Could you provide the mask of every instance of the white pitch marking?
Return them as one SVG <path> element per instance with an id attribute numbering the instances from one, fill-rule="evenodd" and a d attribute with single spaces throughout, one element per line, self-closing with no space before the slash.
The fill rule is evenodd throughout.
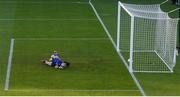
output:
<path id="1" fill-rule="evenodd" d="M 116 45 L 111 36 L 108 30 L 103 22 L 100 17 L 95 8 L 91 2 L 91 0 L 89 2 L 89 3 L 93 10 L 98 19 L 105 31 L 109 38 L 115 49 L 116 49 Z M 143 96 L 147 96 L 146 95 L 142 87 L 136 77 L 133 72 L 129 72 L 130 74 L 137 86 Z M 122 60 L 128 70 L 128 65 L 122 56 L 120 52 L 117 52 L 117 53 Z"/>
<path id="2" fill-rule="evenodd" d="M 5 87 L 4 90 L 7 91 L 8 91 L 9 86 L 9 82 L 11 70 L 12 61 L 13 53 L 14 43 L 14 39 L 11 39 L 10 48 L 8 62 L 7 71 L 5 83 Z"/>

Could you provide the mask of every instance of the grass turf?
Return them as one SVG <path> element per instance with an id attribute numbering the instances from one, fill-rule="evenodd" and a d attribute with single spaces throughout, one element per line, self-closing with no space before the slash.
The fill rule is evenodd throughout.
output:
<path id="1" fill-rule="evenodd" d="M 1 39 L 0 44 L 1 51 L 0 58 L 1 58 L 0 65 L 0 95 L 141 95 L 133 81 L 125 67 L 116 54 L 110 42 L 106 38 L 107 38 L 102 28 L 89 5 L 85 3 L 71 3 L 74 2 L 88 2 L 84 0 L 70 0 L 66 1 L 52 0 L 50 4 L 48 0 L 40 1 L 42 0 L 34 0 L 26 1 L 22 0 L 12 1 L 0 1 L 0 19 L 26 19 L 24 20 L 0 20 L 0 35 Z M 180 90 L 179 68 L 179 58 L 178 56 L 174 74 L 156 74 L 136 73 L 136 75 L 147 95 L 180 95 L 178 91 Z M 60 53 L 62 53 L 63 59 L 70 61 L 72 65 L 69 69 L 62 71 L 55 70 L 46 66 L 41 65 L 40 62 L 41 58 L 48 57 L 53 49 L 59 49 Z M 6 71 L 6 67 L 10 41 L 8 40 L 12 37 L 16 38 L 15 45 L 9 91 L 7 92 L 4 91 L 4 86 Z M 114 31 L 116 31 L 116 19 L 112 17 L 117 15 L 111 5 L 116 4 L 113 2 L 108 2 L 101 3 L 107 7 L 102 14 L 106 16 L 104 19 L 114 39 L 116 38 Z M 97 40 L 99 41 L 91 40 L 86 41 L 74 40 L 31 40 L 26 38 L 105 38 L 104 40 Z M 130 3 L 158 3 L 163 0 L 158 0 L 154 1 L 150 0 L 148 2 L 143 0 L 134 0 Z M 122 91 L 71 91 L 76 90 L 96 90 L 100 89 L 109 90 L 117 89 Z M 174 6 L 170 6 L 170 2 L 162 6 L 167 11 L 176 7 Z M 67 19 L 84 19 L 82 20 L 62 20 Z M 47 19 L 60 19 L 58 20 L 45 20 Z M 171 16 L 177 16 L 176 12 Z M 22 40 L 18 40 L 17 38 L 23 38 Z M 38 3 L 32 3 L 34 2 L 40 2 Z M 32 20 L 34 19 L 40 19 L 38 20 Z M 14 32 L 12 36 L 11 32 Z M 123 91 L 124 90 L 130 90 L 128 91 Z M 86 20 L 91 19 L 93 20 Z M 134 90 L 136 91 L 129 91 Z"/>
<path id="2" fill-rule="evenodd" d="M 172 95 L 176 96 L 180 95 L 180 85 L 180 77 L 179 79 L 180 73 L 179 74 L 180 69 L 179 66 L 180 62 L 180 58 L 178 55 L 177 60 L 176 66 L 174 72 L 174 73 L 167 74 L 153 73 L 135 73 L 136 76 L 142 86 L 144 90 L 147 95 L 154 96 L 158 95 L 158 96 L 162 95 L 167 96 L 172 96 Z M 116 41 L 116 24 L 117 26 L 116 19 L 118 18 L 115 18 L 117 14 L 117 10 L 116 7 L 111 7 L 113 6 L 117 6 L 116 0 L 108 1 L 110 0 L 97 0 L 99 1 L 93 0 L 91 1 L 97 1 L 94 4 L 104 23 L 108 29 L 114 41 Z M 124 0 L 120 0 L 120 1 L 128 3 L 139 4 L 159 4 L 163 2 L 165 0 L 129 0 L 131 1 Z M 170 1 L 162 5 L 161 6 L 162 10 L 168 12 L 174 9 L 179 7 L 180 6 L 172 5 L 171 0 L 168 0 Z M 179 18 L 179 10 L 169 14 L 169 16 L 175 18 Z M 178 34 L 177 44 L 179 43 L 178 38 L 179 40 L 179 33 Z M 128 42 L 128 36 L 127 36 L 124 35 L 126 40 L 126 37 Z M 126 44 L 124 44 L 124 46 L 129 46 Z M 179 31 L 179 29 L 178 27 L 178 33 Z M 130 57 L 126 58 L 127 59 Z M 179 27 L 179 25 L 177 26 Z"/>
<path id="3" fill-rule="evenodd" d="M 26 1 L 20 0 L 15 2 L 9 1 L 2 1 L 0 4 L 3 5 L 0 9 L 1 14 L 2 12 L 1 21 L 1 36 L 3 41 L 1 44 L 3 54 L 0 55 L 2 59 L 1 63 L 0 84 L 0 95 L 141 95 L 139 91 L 125 67 L 121 62 L 115 52 L 109 40 L 103 30 L 100 24 L 94 14 L 89 4 L 85 3 L 72 3 L 77 0 L 65 1 L 56 1 L 54 0 L 50 2 L 46 0 L 47 1 Z M 72 65 L 66 70 L 57 70 L 41 64 L 40 59 L 48 58 L 54 49 L 58 50 L 62 56 L 63 59 L 69 61 Z M 5 78 L 6 72 L 6 67 L 8 55 L 9 50 L 10 38 L 14 38 L 15 40 L 13 56 L 12 63 L 12 67 L 9 85 L 9 91 L 4 91 Z M 9 13 L 3 13 L 9 10 Z M 67 39 L 68 40 L 63 40 L 62 38 Z M 86 38 L 84 40 L 80 38 Z M 94 40 L 94 38 L 98 38 Z"/>

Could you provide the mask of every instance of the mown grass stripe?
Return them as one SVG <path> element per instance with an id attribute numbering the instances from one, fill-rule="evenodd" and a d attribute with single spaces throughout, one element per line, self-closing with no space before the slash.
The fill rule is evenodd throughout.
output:
<path id="1" fill-rule="evenodd" d="M 17 92 L 15 91 L 24 92 L 22 91 L 26 92 L 37 91 L 68 91 L 81 92 L 136 92 L 140 90 L 130 90 L 126 89 L 122 90 L 124 89 L 120 90 L 81 90 L 67 89 L 48 89 L 50 90 L 46 89 L 36 89 L 38 90 L 34 89 L 30 90 L 32 89 L 20 89 L 14 90 L 16 89 L 12 90 L 8 90 L 10 91 L 14 91 Z"/>
<path id="2" fill-rule="evenodd" d="M 104 40 L 110 40 L 107 38 L 15 38 L 15 40 L 79 40 L 86 41 L 93 40 L 91 41 L 95 40 L 93 41 Z"/>
<path id="3" fill-rule="evenodd" d="M 97 21 L 97 19 L 89 18 L 80 18 L 68 19 L 58 18 L 54 19 L 48 18 L 31 18 L 17 19 L 12 19 L 8 18 L 10 19 L 6 18 L 8 19 L 0 19 L 0 21 Z"/>
<path id="4" fill-rule="evenodd" d="M 60 1 L 51 1 L 53 2 L 49 1 L 38 1 L 34 2 L 28 1 L 22 1 L 18 2 L 14 1 L 0 1 L 0 3 L 6 3 L 15 4 L 13 3 L 17 4 L 21 3 L 26 4 L 51 4 L 55 3 L 56 5 L 56 3 L 69 4 L 90 4 L 88 2 L 84 2 L 80 1 L 74 2 Z"/>

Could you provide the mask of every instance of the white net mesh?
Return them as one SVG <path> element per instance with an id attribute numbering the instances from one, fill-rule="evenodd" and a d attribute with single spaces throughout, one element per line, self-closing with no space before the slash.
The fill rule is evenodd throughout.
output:
<path id="1" fill-rule="evenodd" d="M 120 27 L 120 44 L 119 42 L 120 47 L 119 48 L 125 60 L 130 63 L 128 60 L 130 55 L 130 52 L 134 52 L 132 54 L 133 58 L 129 61 L 133 61 L 132 66 L 134 72 L 172 72 L 175 64 L 175 60 L 176 40 L 177 26 L 178 20 L 169 18 L 168 14 L 164 12 L 160 9 L 160 5 L 137 5 L 121 3 L 118 5 L 121 6 L 120 15 Z M 131 18 L 134 17 L 133 28 L 133 43 L 130 43 L 131 30 Z M 130 49 L 130 45 L 132 45 L 133 50 L 131 51 Z"/>
<path id="2" fill-rule="evenodd" d="M 133 16 L 145 18 L 155 19 L 159 18 L 163 19 L 161 18 L 169 18 L 168 13 L 163 12 L 160 8 L 160 5 L 159 4 L 153 5 L 138 5 L 128 4 L 122 3 L 125 7 Z"/>
<path id="3" fill-rule="evenodd" d="M 160 12 L 161 11 L 160 6 L 160 4 L 148 5 L 139 5 L 131 4 L 121 3 L 127 8 L 135 9 L 141 11 L 155 12 Z"/>

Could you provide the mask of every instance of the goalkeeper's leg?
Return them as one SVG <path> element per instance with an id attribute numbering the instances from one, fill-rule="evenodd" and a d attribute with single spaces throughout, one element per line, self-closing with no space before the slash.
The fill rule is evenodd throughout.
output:
<path id="1" fill-rule="evenodd" d="M 46 61 L 48 60 L 45 60 L 41 61 L 45 64 L 50 65 L 48 66 L 52 66 L 52 62 Z"/>
<path id="2" fill-rule="evenodd" d="M 59 69 L 64 69 L 68 67 L 69 67 L 70 63 L 65 61 L 66 62 L 61 63 L 61 66 L 60 64 Z"/>

